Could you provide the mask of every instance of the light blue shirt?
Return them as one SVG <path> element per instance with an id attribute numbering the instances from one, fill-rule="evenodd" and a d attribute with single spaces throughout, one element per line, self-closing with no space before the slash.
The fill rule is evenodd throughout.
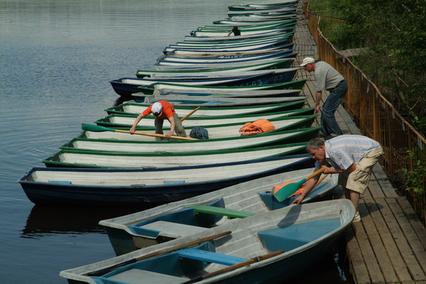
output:
<path id="1" fill-rule="evenodd" d="M 325 145 L 326 159 L 330 161 L 333 166 L 336 166 L 341 169 L 346 170 L 353 164 L 359 162 L 363 157 L 366 154 L 372 150 L 380 147 L 380 144 L 376 141 L 368 137 L 359 135 L 341 135 L 336 137 L 329 140 L 325 141 Z"/>

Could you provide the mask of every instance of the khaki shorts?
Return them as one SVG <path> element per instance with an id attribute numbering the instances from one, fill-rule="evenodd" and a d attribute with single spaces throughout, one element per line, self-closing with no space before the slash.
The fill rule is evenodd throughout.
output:
<path id="1" fill-rule="evenodd" d="M 378 158 L 384 154 L 382 147 L 378 147 L 365 154 L 361 160 L 356 164 L 356 169 L 348 175 L 346 184 L 346 188 L 353 191 L 358 192 L 362 194 L 365 190 L 367 188 L 373 166 L 378 162 Z"/>

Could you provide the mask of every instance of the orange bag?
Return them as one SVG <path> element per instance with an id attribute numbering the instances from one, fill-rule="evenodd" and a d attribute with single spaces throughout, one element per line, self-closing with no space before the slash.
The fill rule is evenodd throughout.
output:
<path id="1" fill-rule="evenodd" d="M 247 123 L 242 126 L 239 131 L 241 136 L 255 135 L 258 134 L 272 131 L 276 129 L 274 125 L 269 121 L 265 119 L 261 119 L 259 120 L 255 120 L 257 121 Z"/>

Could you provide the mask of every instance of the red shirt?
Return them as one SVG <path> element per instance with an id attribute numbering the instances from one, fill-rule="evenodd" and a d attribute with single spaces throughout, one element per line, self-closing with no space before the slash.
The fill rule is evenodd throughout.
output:
<path id="1" fill-rule="evenodd" d="M 162 112 L 160 116 L 160 117 L 169 119 L 174 116 L 175 111 L 173 105 L 167 101 L 163 100 L 159 100 L 161 101 L 157 101 L 162 105 Z M 143 111 L 143 115 L 146 116 L 152 113 L 152 105 L 151 105 Z"/>

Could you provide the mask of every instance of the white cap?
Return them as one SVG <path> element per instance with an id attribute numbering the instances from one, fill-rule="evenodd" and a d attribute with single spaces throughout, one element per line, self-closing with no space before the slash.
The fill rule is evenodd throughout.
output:
<path id="1" fill-rule="evenodd" d="M 300 65 L 300 67 L 303 67 L 307 65 L 308 64 L 315 63 L 315 59 L 311 57 L 305 57 Z"/>
<path id="2" fill-rule="evenodd" d="M 159 102 L 155 102 L 152 106 L 152 108 L 151 109 L 154 115 L 159 115 L 157 114 L 161 113 L 162 109 L 162 104 Z"/>

